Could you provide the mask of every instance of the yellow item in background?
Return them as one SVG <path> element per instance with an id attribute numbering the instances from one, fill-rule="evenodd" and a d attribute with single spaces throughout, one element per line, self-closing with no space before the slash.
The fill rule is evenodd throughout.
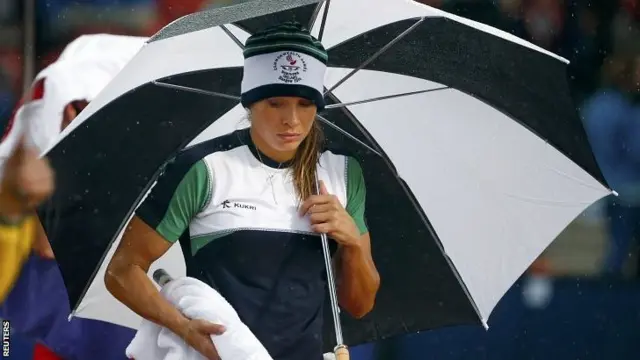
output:
<path id="1" fill-rule="evenodd" d="M 19 275 L 23 264 L 30 253 L 36 234 L 36 224 L 37 218 L 32 215 L 20 224 L 15 226 L 7 225 L 0 225 L 0 303 L 3 302 L 10 291 Z"/>

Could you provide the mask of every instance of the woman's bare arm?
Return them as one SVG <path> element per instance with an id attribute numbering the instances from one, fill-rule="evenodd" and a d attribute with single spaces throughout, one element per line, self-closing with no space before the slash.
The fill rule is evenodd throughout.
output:
<path id="1" fill-rule="evenodd" d="M 133 217 L 105 273 L 105 284 L 109 292 L 121 302 L 142 317 L 159 325 L 167 328 L 179 336 L 184 337 L 188 326 L 189 320 L 161 295 L 147 274 L 151 264 L 163 255 L 169 249 L 172 244 L 166 240 L 144 222 L 137 217 Z"/>
<path id="2" fill-rule="evenodd" d="M 337 277 L 338 281 L 337 292 L 339 302 L 341 306 L 356 318 L 361 318 L 370 312 L 374 307 L 376 295 L 380 285 L 380 277 L 372 259 L 369 232 L 360 236 L 360 246 L 354 247 L 340 247 L 336 259 L 335 264 L 338 272 Z"/>

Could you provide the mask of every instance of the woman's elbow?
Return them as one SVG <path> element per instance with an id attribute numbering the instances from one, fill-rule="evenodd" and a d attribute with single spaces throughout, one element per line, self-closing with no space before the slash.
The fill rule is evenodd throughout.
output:
<path id="1" fill-rule="evenodd" d="M 369 299 L 360 299 L 353 301 L 347 302 L 343 307 L 353 318 L 357 319 L 361 319 L 372 311 L 374 307 L 375 303 L 375 295 Z"/>
<path id="2" fill-rule="evenodd" d="M 345 301 L 341 302 L 344 309 L 353 317 L 357 319 L 361 319 L 372 311 L 375 305 L 375 301 L 377 292 L 379 286 L 379 282 L 375 287 L 373 285 L 369 292 L 365 295 L 361 294 L 358 296 L 354 296 L 355 294 L 351 296 L 346 297 Z"/>
<path id="3" fill-rule="evenodd" d="M 128 271 L 130 271 L 129 266 L 126 266 L 123 261 L 118 261 L 115 255 L 108 265 L 104 277 L 104 283 L 107 290 L 113 295 L 117 298 L 120 289 L 124 287 L 123 285 Z"/>

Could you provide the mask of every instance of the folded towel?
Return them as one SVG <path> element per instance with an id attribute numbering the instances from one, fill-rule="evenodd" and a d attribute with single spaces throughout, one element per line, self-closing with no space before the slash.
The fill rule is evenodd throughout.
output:
<path id="1" fill-rule="evenodd" d="M 161 293 L 167 300 L 173 304 L 186 316 L 193 319 L 200 319 L 225 326 L 226 330 L 224 334 L 212 337 L 214 343 L 222 360 L 273 360 L 264 347 L 241 320 L 231 305 L 216 291 L 203 282 L 193 278 L 183 277 L 171 281 L 162 287 Z M 138 360 L 204 360 L 204 357 L 169 330 L 147 320 L 143 320 L 134 338 L 126 350 L 127 358 Z"/>

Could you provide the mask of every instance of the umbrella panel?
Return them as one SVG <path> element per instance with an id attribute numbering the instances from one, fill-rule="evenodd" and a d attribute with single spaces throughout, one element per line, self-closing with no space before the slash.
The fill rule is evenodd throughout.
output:
<path id="1" fill-rule="evenodd" d="M 122 220 L 127 218 L 146 190 L 158 175 L 160 167 L 216 119 L 220 117 L 237 105 L 237 101 L 186 92 L 148 84 L 136 89 L 107 105 L 78 127 L 48 154 L 53 167 L 57 170 L 57 187 L 51 200 L 40 208 L 39 213 L 57 259 L 67 288 L 72 310 L 77 306 L 108 248 L 124 225 Z M 174 76 L 161 81 L 206 89 L 211 87 L 231 94 L 238 93 L 242 73 L 240 68 L 213 70 L 207 76 L 200 72 Z M 53 217 L 57 219 L 64 216 L 64 221 L 48 221 Z M 96 139 L 88 145 L 86 139 Z M 86 156 L 89 151 L 95 156 Z"/>
<path id="2" fill-rule="evenodd" d="M 607 185 L 596 161 L 570 95 L 566 74 L 566 64 L 544 54 L 445 18 L 424 18 L 420 24 L 368 64 L 365 69 L 411 76 L 446 85 L 475 97 L 508 115 L 556 148 L 571 159 L 600 182 Z M 329 67 L 357 68 L 373 57 L 384 47 L 416 23 L 418 19 L 400 21 L 372 30 L 332 48 L 329 53 Z"/>
<path id="3" fill-rule="evenodd" d="M 345 313 L 341 314 L 345 342 L 351 346 L 387 338 L 405 333 L 461 324 L 480 324 L 480 319 L 464 289 L 438 245 L 438 241 L 431 233 L 421 209 L 414 206 L 415 200 L 410 190 L 385 159 L 371 152 L 339 132 L 328 126 L 323 126 L 328 148 L 335 152 L 353 156 L 360 162 L 367 187 L 366 218 L 371 235 L 373 257 L 381 277 L 381 285 L 373 311 L 361 320 L 353 319 Z M 345 109 L 332 109 L 325 112 L 326 119 L 385 155 L 373 140 L 349 119 L 352 115 Z M 335 338 L 328 301 L 325 313 L 325 350 L 331 350 Z"/>

